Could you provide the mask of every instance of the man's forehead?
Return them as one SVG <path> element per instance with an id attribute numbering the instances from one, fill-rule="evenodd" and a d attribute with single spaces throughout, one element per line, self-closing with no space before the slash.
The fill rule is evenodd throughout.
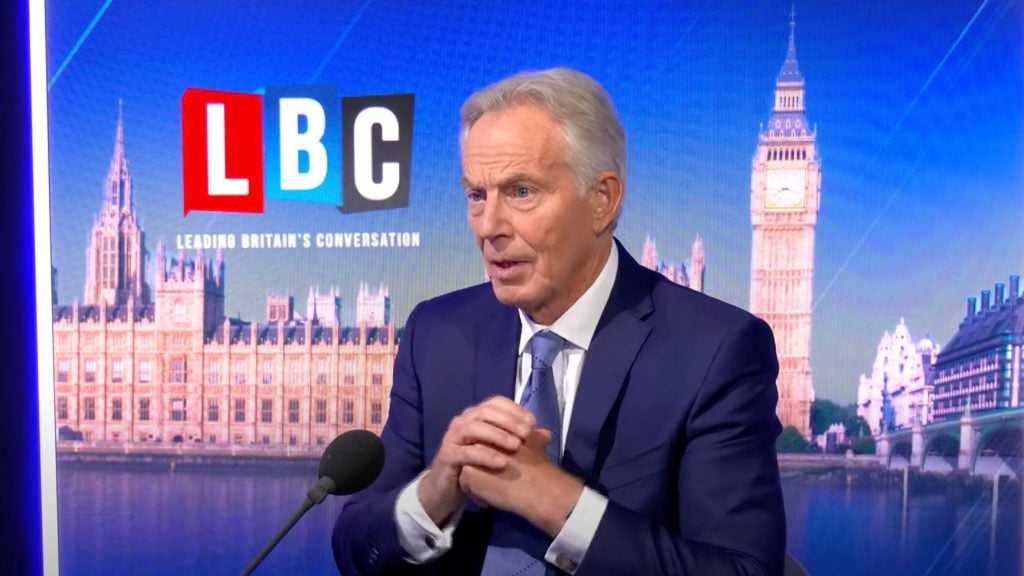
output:
<path id="1" fill-rule="evenodd" d="M 480 169 L 511 168 L 516 165 L 529 164 L 540 166 L 560 163 L 564 161 L 565 142 L 560 127 L 546 111 L 536 106 L 519 106 L 486 113 L 471 127 L 462 145 L 462 165 L 467 173 Z"/>
<path id="2" fill-rule="evenodd" d="M 485 113 L 469 129 L 464 145 L 524 145 L 531 144 L 535 145 L 544 143 L 551 144 L 564 142 L 561 127 L 550 112 L 537 105 L 531 104 L 517 104 Z"/>

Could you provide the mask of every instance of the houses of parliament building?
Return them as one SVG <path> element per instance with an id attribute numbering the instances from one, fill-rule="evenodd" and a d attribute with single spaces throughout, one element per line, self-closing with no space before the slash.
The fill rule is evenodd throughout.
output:
<path id="1" fill-rule="evenodd" d="M 145 241 L 134 208 L 132 180 L 124 150 L 123 123 L 119 112 L 113 155 L 106 180 L 104 200 L 88 241 L 84 298 L 69 305 L 53 305 L 53 327 L 56 424 L 61 438 L 79 438 L 96 443 L 186 443 L 289 446 L 322 446 L 343 431 L 364 427 L 379 434 L 388 413 L 393 364 L 400 334 L 391 318 L 389 289 L 360 286 L 356 307 L 356 326 L 340 325 L 341 297 L 335 288 L 324 294 L 311 287 L 304 316 L 296 312 L 293 295 L 268 295 L 265 322 L 230 319 L 224 315 L 226 270 L 222 252 L 169 255 L 162 242 L 157 246 L 152 287 L 144 278 Z"/>

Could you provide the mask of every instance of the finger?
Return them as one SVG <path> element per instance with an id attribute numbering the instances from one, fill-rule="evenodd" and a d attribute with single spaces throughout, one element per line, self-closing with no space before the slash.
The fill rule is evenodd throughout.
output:
<path id="1" fill-rule="evenodd" d="M 500 471 L 505 469 L 508 465 L 510 459 L 508 455 L 489 446 L 484 444 L 470 444 L 462 447 L 458 454 L 458 465 L 464 468 L 468 466 L 475 467 L 492 471 Z"/>
<path id="2" fill-rule="evenodd" d="M 527 445 L 543 449 L 550 443 L 553 437 L 553 434 L 550 430 L 542 428 L 535 428 L 530 434 L 526 440 Z"/>
<path id="3" fill-rule="evenodd" d="M 517 451 L 522 445 L 525 440 L 489 422 L 471 420 L 461 425 L 453 440 L 459 445 L 486 444 L 505 452 L 511 453 Z"/>
<path id="4" fill-rule="evenodd" d="M 467 418 L 487 422 L 521 438 L 525 439 L 536 424 L 535 416 L 529 411 L 506 397 L 492 397 L 492 398 L 466 411 L 463 415 Z"/>

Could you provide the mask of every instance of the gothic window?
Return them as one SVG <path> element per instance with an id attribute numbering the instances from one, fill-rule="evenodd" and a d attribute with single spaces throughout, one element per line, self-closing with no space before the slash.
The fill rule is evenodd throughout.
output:
<path id="1" fill-rule="evenodd" d="M 289 445 L 292 446 L 296 446 L 297 444 L 297 437 L 294 435 L 290 435 L 289 438 Z"/>
<path id="2" fill-rule="evenodd" d="M 85 398 L 84 415 L 85 420 L 96 420 L 96 405 L 95 398 L 89 397 L 90 398 Z"/>
<path id="3" fill-rule="evenodd" d="M 96 382 L 97 362 L 95 359 L 86 359 L 84 365 L 85 372 L 84 377 L 84 381 L 87 383 L 92 383 Z"/>
<path id="4" fill-rule="evenodd" d="M 290 359 L 288 363 L 288 368 L 286 380 L 288 385 L 296 385 L 300 384 L 302 371 L 301 368 L 301 364 L 299 359 Z"/>
<path id="5" fill-rule="evenodd" d="M 121 359 L 116 359 L 112 361 L 111 376 L 111 381 L 114 383 L 118 383 L 123 382 L 124 378 L 124 361 Z"/>
<path id="6" fill-rule="evenodd" d="M 187 419 L 186 402 L 185 398 L 175 398 L 171 400 L 171 421 L 184 421 Z"/>
<path id="7" fill-rule="evenodd" d="M 317 424 L 323 424 L 327 422 L 327 401 L 322 399 L 317 399 L 315 406 L 316 407 L 315 420 Z"/>
<path id="8" fill-rule="evenodd" d="M 371 405 L 371 424 L 380 424 L 382 419 L 382 404 L 379 402 L 373 402 Z"/>
<path id="9" fill-rule="evenodd" d="M 344 368 L 344 379 L 343 381 L 345 385 L 355 385 L 355 361 L 350 359 L 345 361 Z"/>
<path id="10" fill-rule="evenodd" d="M 273 361 L 270 359 L 264 359 L 261 365 L 261 382 L 264 384 L 273 384 Z"/>
<path id="11" fill-rule="evenodd" d="M 211 422 L 215 422 L 219 421 L 219 400 L 215 399 L 208 399 L 208 409 L 207 420 Z"/>
<path id="12" fill-rule="evenodd" d="M 373 385 L 378 385 L 378 386 L 383 384 L 383 361 L 379 359 L 375 359 L 373 363 L 372 382 Z"/>
<path id="13" fill-rule="evenodd" d="M 66 383 L 69 381 L 70 365 L 70 359 L 59 359 L 57 365 L 57 371 L 56 378 L 58 383 Z"/>
<path id="14" fill-rule="evenodd" d="M 288 422 L 293 424 L 299 422 L 299 417 L 300 405 L 299 401 L 295 399 L 288 400 Z"/>
<path id="15" fill-rule="evenodd" d="M 350 424 L 354 423 L 354 400 L 344 400 L 342 410 L 342 422 L 346 424 Z"/>
<path id="16" fill-rule="evenodd" d="M 171 360 L 170 367 L 170 376 L 169 381 L 172 383 L 187 383 L 187 363 L 185 358 L 175 358 Z"/>
<path id="17" fill-rule="evenodd" d="M 111 402 L 111 419 L 115 421 L 119 421 L 123 419 L 123 401 L 119 398 L 114 398 Z"/>
<path id="18" fill-rule="evenodd" d="M 186 309 L 185 304 L 179 300 L 174 302 L 173 309 L 173 320 L 178 323 L 185 322 L 186 318 Z"/>
<path id="19" fill-rule="evenodd" d="M 246 410 L 246 403 L 245 399 L 235 399 L 234 406 L 235 414 L 234 418 L 235 422 L 241 423 L 245 422 L 246 418 L 245 414 Z"/>
<path id="20" fill-rule="evenodd" d="M 146 398 L 139 399 L 139 421 L 146 421 L 150 420 L 150 399 Z"/>
<path id="21" fill-rule="evenodd" d="M 142 360 L 139 364 L 139 373 L 138 375 L 140 383 L 148 383 L 152 381 L 153 364 L 153 360 Z"/>
<path id="22" fill-rule="evenodd" d="M 328 383 L 327 372 L 327 359 L 323 358 L 318 358 L 316 362 L 316 385 L 325 385 Z"/>
<path id="23" fill-rule="evenodd" d="M 266 423 L 272 423 L 273 419 L 273 399 L 261 399 L 261 422 Z"/>
<path id="24" fill-rule="evenodd" d="M 234 383 L 240 385 L 246 384 L 247 380 L 247 359 L 239 359 L 235 361 L 234 372 Z"/>
<path id="25" fill-rule="evenodd" d="M 68 398 L 63 396 L 57 398 L 57 420 L 68 420 L 69 416 L 69 407 Z"/>
<path id="26" fill-rule="evenodd" d="M 219 384 L 221 380 L 220 361 L 211 361 L 208 366 L 208 383 L 213 385 Z"/>

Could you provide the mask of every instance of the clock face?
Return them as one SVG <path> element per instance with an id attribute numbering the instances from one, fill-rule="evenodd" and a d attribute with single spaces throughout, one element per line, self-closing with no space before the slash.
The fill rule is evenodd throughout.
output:
<path id="1" fill-rule="evenodd" d="M 765 204 L 767 209 L 791 209 L 802 208 L 804 205 L 806 184 L 805 180 L 806 174 L 805 170 L 772 170 L 767 173 Z"/>

